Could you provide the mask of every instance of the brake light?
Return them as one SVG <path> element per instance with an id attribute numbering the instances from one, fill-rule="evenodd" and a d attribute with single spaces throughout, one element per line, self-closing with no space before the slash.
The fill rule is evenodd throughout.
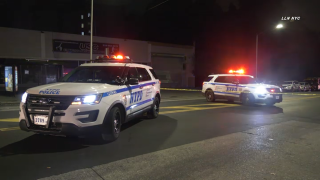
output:
<path id="1" fill-rule="evenodd" d="M 271 92 L 274 92 L 276 90 L 272 89 L 271 88 Z"/>

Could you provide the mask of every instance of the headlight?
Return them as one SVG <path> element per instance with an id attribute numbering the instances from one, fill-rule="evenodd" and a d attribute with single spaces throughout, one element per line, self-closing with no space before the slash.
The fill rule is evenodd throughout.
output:
<path id="1" fill-rule="evenodd" d="M 26 99 L 28 94 L 26 91 L 22 96 L 21 102 L 24 103 L 26 103 Z"/>
<path id="2" fill-rule="evenodd" d="M 264 94 L 268 93 L 268 92 L 265 87 L 258 87 L 255 89 L 255 93 L 260 94 Z"/>
<path id="3" fill-rule="evenodd" d="M 96 94 L 98 95 L 94 95 L 80 96 L 76 97 L 72 103 L 72 105 L 90 104 L 99 104 L 101 100 L 102 96 L 102 94 Z"/>

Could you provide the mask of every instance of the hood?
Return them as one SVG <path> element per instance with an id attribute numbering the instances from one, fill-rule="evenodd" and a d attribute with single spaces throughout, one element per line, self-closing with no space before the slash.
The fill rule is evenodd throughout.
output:
<path id="1" fill-rule="evenodd" d="M 85 95 L 101 93 L 117 89 L 118 85 L 114 85 L 95 83 L 68 83 L 62 82 L 64 83 L 55 83 L 43 85 L 28 89 L 26 92 L 30 94 L 36 94 L 55 95 Z"/>
<path id="2" fill-rule="evenodd" d="M 253 88 L 257 87 L 261 87 L 260 86 L 267 88 L 279 88 L 281 87 L 269 84 L 245 84 L 247 85 L 243 85 L 249 87 L 255 87 Z"/>

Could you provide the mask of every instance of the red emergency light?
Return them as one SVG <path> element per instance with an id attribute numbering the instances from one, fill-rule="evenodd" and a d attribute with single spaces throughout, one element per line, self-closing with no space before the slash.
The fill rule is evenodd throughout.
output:
<path id="1" fill-rule="evenodd" d="M 113 62 L 124 61 L 128 61 L 132 62 L 132 58 L 131 60 L 129 56 L 115 55 L 100 55 L 102 56 L 97 56 L 96 60 L 94 61 L 97 62 L 103 62 L 101 61 L 108 62 Z"/>
<path id="2" fill-rule="evenodd" d="M 240 69 L 235 71 L 233 70 L 229 70 L 229 73 L 235 73 L 240 74 L 244 74 L 244 70 L 242 69 Z"/>

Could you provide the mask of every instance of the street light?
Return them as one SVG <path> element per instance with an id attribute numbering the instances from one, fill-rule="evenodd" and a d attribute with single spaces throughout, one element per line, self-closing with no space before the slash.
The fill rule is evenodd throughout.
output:
<path id="1" fill-rule="evenodd" d="M 256 34 L 256 79 L 258 76 L 258 38 L 260 34 L 264 32 L 265 31 L 261 31 L 261 32 Z M 279 24 L 274 28 L 278 29 L 282 29 L 284 27 L 283 24 Z"/>

